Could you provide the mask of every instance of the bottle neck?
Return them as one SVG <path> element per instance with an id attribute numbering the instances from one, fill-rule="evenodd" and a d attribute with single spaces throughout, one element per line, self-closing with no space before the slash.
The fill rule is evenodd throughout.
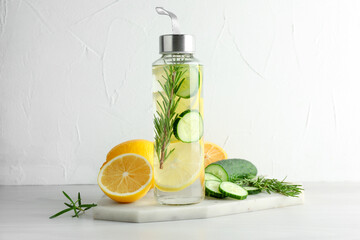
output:
<path id="1" fill-rule="evenodd" d="M 193 54 L 194 53 L 163 53 L 161 57 L 162 58 L 192 58 L 194 57 Z"/>
<path id="2" fill-rule="evenodd" d="M 167 54 L 162 54 L 161 59 L 168 64 L 177 64 L 182 63 L 191 62 L 195 59 L 194 58 L 192 53 L 169 53 L 171 54 L 165 53 Z"/>

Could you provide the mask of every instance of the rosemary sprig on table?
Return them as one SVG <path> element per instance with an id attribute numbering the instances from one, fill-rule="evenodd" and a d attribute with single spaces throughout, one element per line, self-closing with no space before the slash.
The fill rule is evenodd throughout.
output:
<path id="1" fill-rule="evenodd" d="M 79 217 L 79 214 L 84 212 L 89 209 L 98 205 L 96 204 L 82 204 L 81 199 L 80 192 L 78 192 L 78 200 L 75 201 L 75 202 L 69 197 L 70 196 L 63 191 L 62 192 L 69 201 L 70 199 L 70 204 L 68 203 L 64 203 L 68 208 L 65 209 L 49 217 L 51 219 L 61 215 L 72 210 L 74 211 L 74 215 L 71 217 Z M 77 207 L 76 205 L 77 203 Z"/>
<path id="2" fill-rule="evenodd" d="M 304 189 L 303 190 L 302 185 L 297 185 L 286 182 L 285 181 L 286 178 L 281 181 L 280 181 L 276 179 L 268 179 L 262 176 L 257 176 L 259 177 L 251 178 L 246 178 L 239 180 L 235 181 L 238 185 L 256 187 L 263 191 L 265 191 L 270 194 L 272 192 L 279 193 L 286 196 L 294 197 L 298 197 Z"/>
<path id="3" fill-rule="evenodd" d="M 155 137 L 154 148 L 158 158 L 160 162 L 160 169 L 162 169 L 165 161 L 175 149 L 170 150 L 170 152 L 168 148 L 170 143 L 170 139 L 173 133 L 173 125 L 176 118 L 177 118 L 176 109 L 180 99 L 176 94 L 184 80 L 183 76 L 185 72 L 182 70 L 182 66 L 174 64 L 164 67 L 164 71 L 167 76 L 162 76 L 165 81 L 163 84 L 159 79 L 158 82 L 164 92 L 159 91 L 162 101 L 156 101 L 161 111 L 157 111 L 154 117 Z"/>

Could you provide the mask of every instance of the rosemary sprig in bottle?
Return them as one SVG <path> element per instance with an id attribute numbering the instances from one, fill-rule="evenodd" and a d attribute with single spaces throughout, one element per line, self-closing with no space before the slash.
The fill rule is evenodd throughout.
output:
<path id="1" fill-rule="evenodd" d="M 154 119 L 155 135 L 154 148 L 160 163 L 160 169 L 163 169 L 163 164 L 170 155 L 175 149 L 170 150 L 168 149 L 170 142 L 171 135 L 173 134 L 173 125 L 176 118 L 177 118 L 176 109 L 180 99 L 176 94 L 184 80 L 183 76 L 186 70 L 183 72 L 182 66 L 178 64 L 173 64 L 164 67 L 164 71 L 166 76 L 162 76 L 165 81 L 163 84 L 159 79 L 158 82 L 164 92 L 159 91 L 160 96 L 162 101 L 157 101 L 157 106 L 158 104 L 160 110 L 155 113 Z"/>
<path id="2" fill-rule="evenodd" d="M 256 187 L 263 191 L 265 191 L 270 194 L 272 192 L 278 193 L 287 196 L 294 197 L 298 197 L 304 189 L 303 190 L 302 185 L 297 185 L 286 182 L 285 181 L 286 177 L 282 181 L 275 179 L 268 179 L 262 176 L 257 176 L 259 177 L 251 178 L 245 178 L 234 182 L 241 186 L 247 186 Z"/>

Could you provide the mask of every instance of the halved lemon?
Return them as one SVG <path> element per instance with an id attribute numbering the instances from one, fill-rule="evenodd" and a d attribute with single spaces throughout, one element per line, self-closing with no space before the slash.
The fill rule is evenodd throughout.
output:
<path id="1" fill-rule="evenodd" d="M 212 163 L 220 160 L 227 159 L 227 153 L 219 146 L 213 143 L 209 142 L 205 142 L 204 147 L 204 167 L 205 167 Z"/>
<path id="2" fill-rule="evenodd" d="M 122 154 L 129 153 L 133 153 L 138 154 L 146 158 L 152 165 L 153 159 L 153 142 L 147 140 L 141 139 L 136 139 L 134 140 L 130 140 L 119 144 L 112 148 L 108 153 L 106 158 L 106 162 Z"/>
<path id="3" fill-rule="evenodd" d="M 118 202 L 133 202 L 143 197 L 149 190 L 153 182 L 153 168 L 149 161 L 142 156 L 137 154 L 129 153 L 120 155 L 105 163 L 100 170 L 98 177 L 98 184 L 102 191 L 110 198 Z"/>
<path id="4" fill-rule="evenodd" d="M 108 153 L 106 157 L 106 161 L 104 164 L 114 158 L 120 155 L 127 153 L 131 153 L 138 154 L 144 157 L 149 161 L 152 166 L 153 164 L 153 151 L 154 147 L 153 142 L 147 140 L 141 139 L 137 139 L 133 140 L 130 140 L 119 144 L 112 148 Z M 150 187 L 153 188 L 153 185 Z"/>
<path id="5" fill-rule="evenodd" d="M 200 142 L 188 143 L 177 142 L 170 144 L 170 150 L 175 149 L 173 153 L 171 153 L 168 159 L 164 162 L 162 170 L 160 167 L 159 161 L 156 157 L 154 160 L 155 178 L 155 185 L 158 189 L 162 191 L 169 192 L 179 191 L 191 185 L 197 179 L 201 176 L 204 170 L 203 163 L 203 157 L 201 144 Z"/>

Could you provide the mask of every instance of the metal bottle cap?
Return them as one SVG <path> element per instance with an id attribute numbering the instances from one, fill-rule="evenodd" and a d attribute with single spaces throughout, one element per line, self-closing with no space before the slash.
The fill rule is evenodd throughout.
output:
<path id="1" fill-rule="evenodd" d="M 194 53 L 195 51 L 195 40 L 193 36 L 192 35 L 184 34 L 168 34 L 164 35 L 159 36 L 159 54 L 178 53 Z"/>
<path id="2" fill-rule="evenodd" d="M 172 25 L 173 34 L 169 34 L 161 35 L 159 38 L 159 53 L 161 54 L 176 53 L 194 53 L 195 51 L 195 40 L 193 36 L 191 35 L 185 34 L 181 34 L 180 32 L 180 28 L 178 23 L 177 16 L 173 13 L 161 7 L 156 7 L 156 12 L 161 15 L 165 15 L 170 17 Z"/>

